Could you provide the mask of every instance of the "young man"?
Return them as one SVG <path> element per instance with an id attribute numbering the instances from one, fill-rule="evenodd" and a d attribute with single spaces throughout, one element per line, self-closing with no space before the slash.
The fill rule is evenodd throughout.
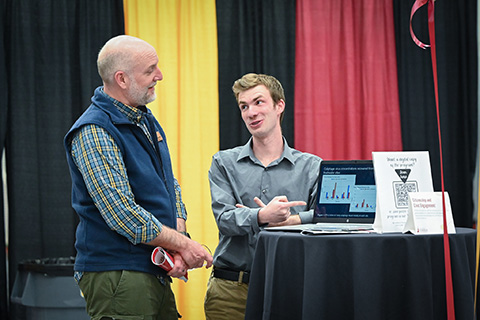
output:
<path id="1" fill-rule="evenodd" d="M 71 128 L 64 140 L 72 181 L 72 204 L 80 219 L 76 234 L 76 248 L 75 277 L 84 295 L 88 314 L 94 319 L 178 319 L 175 298 L 170 287 L 171 277 L 183 277 L 189 268 L 200 267 L 206 262 L 208 268 L 212 263 L 212 258 L 201 245 L 182 234 L 186 232 L 186 213 L 181 197 L 179 185 L 173 175 L 165 134 L 159 124 L 145 105 L 155 100 L 155 84 L 164 78 L 158 66 L 158 58 L 154 48 L 143 40 L 129 36 L 118 36 L 109 40 L 99 52 L 97 64 L 104 85 L 96 89 L 90 106 Z M 168 273 L 151 262 L 150 257 L 155 246 L 159 246 L 171 252 L 175 260 L 175 267 Z"/>
<path id="2" fill-rule="evenodd" d="M 233 84 L 233 88 L 243 120 L 252 136 L 246 145 L 219 152 L 214 155 L 209 173 L 213 212 L 219 229 L 219 243 L 214 255 L 214 269 L 210 278 L 205 299 L 205 313 L 207 319 L 244 319 L 249 278 L 257 237 L 263 226 L 306 223 L 312 222 L 314 205 L 320 161 L 319 157 L 290 148 L 282 135 L 281 122 L 285 108 L 285 100 L 283 88 L 278 80 L 271 76 L 260 74 L 247 74 Z"/>

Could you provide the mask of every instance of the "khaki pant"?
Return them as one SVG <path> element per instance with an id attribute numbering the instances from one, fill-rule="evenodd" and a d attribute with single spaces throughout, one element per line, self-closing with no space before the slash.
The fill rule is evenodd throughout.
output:
<path id="1" fill-rule="evenodd" d="M 209 280 L 204 305 L 206 320 L 243 320 L 245 316 L 246 303 L 247 301 L 248 285 L 237 281 L 233 281 L 215 278 L 212 275 Z"/>
<path id="2" fill-rule="evenodd" d="M 87 312 L 92 320 L 108 319 L 129 320 L 178 320 L 178 315 L 174 295 L 171 289 L 169 279 L 158 279 L 153 275 L 141 272 L 129 271 L 122 271 L 92 272 L 85 272 L 79 282 L 79 286 L 85 298 Z"/>

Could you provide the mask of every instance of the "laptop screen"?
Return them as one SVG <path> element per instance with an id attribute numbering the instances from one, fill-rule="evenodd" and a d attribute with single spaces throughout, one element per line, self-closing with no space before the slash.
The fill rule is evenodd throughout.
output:
<path id="1" fill-rule="evenodd" d="M 325 160 L 321 162 L 320 169 L 316 203 L 314 214 L 314 222 L 325 222 L 366 223 L 373 223 L 375 218 L 376 198 L 376 190 L 373 163 L 371 160 L 359 160 L 329 161 Z"/>

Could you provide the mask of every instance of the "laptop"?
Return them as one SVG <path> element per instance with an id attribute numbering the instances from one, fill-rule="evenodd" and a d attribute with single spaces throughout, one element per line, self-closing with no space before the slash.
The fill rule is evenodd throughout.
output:
<path id="1" fill-rule="evenodd" d="M 323 160 L 320 165 L 319 179 L 314 211 L 313 223 L 289 226 L 269 227 L 264 229 L 271 231 L 311 231 L 317 233 L 338 233 L 361 232 L 373 232 L 373 225 L 375 217 L 376 201 L 376 188 L 373 164 L 372 160 Z"/>

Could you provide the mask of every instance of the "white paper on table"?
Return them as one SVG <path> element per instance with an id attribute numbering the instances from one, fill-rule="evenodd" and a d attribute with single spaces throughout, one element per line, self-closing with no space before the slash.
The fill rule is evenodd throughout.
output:
<path id="1" fill-rule="evenodd" d="M 444 234 L 443 207 L 442 192 L 418 192 L 409 194 L 409 201 L 410 203 L 408 217 L 403 232 L 410 232 L 414 234 Z M 451 207 L 450 200 L 448 192 L 445 192 L 445 202 L 447 229 L 449 234 L 456 233 Z"/>

